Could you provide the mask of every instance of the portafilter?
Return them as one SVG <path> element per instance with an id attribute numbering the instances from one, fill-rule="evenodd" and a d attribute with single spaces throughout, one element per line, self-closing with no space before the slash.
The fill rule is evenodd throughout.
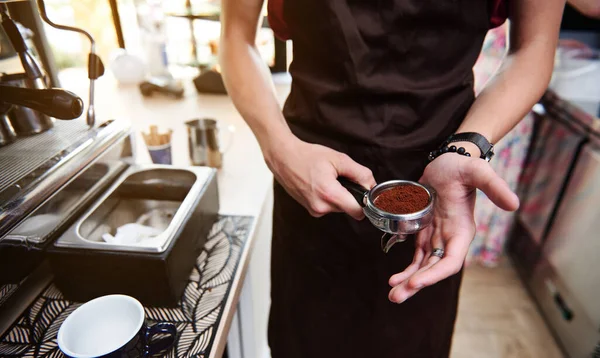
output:
<path id="1" fill-rule="evenodd" d="M 434 189 L 430 187 L 416 182 L 405 180 L 393 180 L 380 183 L 371 189 L 367 189 L 356 183 L 346 178 L 341 177 L 337 179 L 354 197 L 362 208 L 365 215 L 375 227 L 384 232 L 381 238 L 381 248 L 386 254 L 394 244 L 405 241 L 408 235 L 414 234 L 429 226 L 433 218 L 436 193 Z M 416 186 L 425 190 L 429 197 L 426 207 L 419 211 L 407 214 L 396 214 L 384 211 L 375 205 L 375 199 L 384 192 L 399 186 L 405 186 L 407 185 Z"/>

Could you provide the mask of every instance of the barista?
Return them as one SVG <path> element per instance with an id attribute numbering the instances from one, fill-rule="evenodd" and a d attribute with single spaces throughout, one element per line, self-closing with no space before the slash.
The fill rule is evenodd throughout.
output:
<path id="1" fill-rule="evenodd" d="M 294 58 L 290 70 L 294 81 L 282 114 L 269 75 L 254 43 L 264 0 L 223 0 L 221 62 L 227 88 L 236 106 L 256 136 L 266 160 L 275 177 L 269 339 L 272 358 L 373 357 L 384 358 L 445 357 L 449 355 L 461 279 L 461 269 L 475 230 L 473 215 L 476 188 L 482 190 L 498 206 L 509 211 L 518 208 L 518 198 L 483 158 L 490 157 L 490 143 L 496 143 L 528 112 L 546 89 L 552 70 L 564 0 L 511 0 L 509 8 L 502 0 L 398 0 L 382 1 L 294 0 L 269 0 L 269 22 L 279 37 L 293 39 Z M 395 179 L 418 180 L 433 187 L 439 194 L 433 224 L 419 234 L 416 240 L 395 247 L 385 255 L 378 246 L 379 232 L 366 220 L 352 195 L 336 180 L 342 175 L 370 189 L 377 182 Z M 472 70 L 488 29 L 501 24 L 508 15 L 512 24 L 509 53 L 499 73 L 475 101 Z M 456 152 L 439 155 L 428 164 L 426 157 L 452 135 L 455 146 L 465 148 L 471 157 Z"/>

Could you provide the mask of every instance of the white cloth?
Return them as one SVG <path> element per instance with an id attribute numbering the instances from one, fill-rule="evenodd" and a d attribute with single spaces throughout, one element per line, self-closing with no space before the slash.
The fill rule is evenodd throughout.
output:
<path id="1" fill-rule="evenodd" d="M 109 232 L 102 235 L 103 240 L 109 244 L 130 245 L 145 244 L 149 240 L 154 238 L 162 233 L 164 231 L 159 229 L 134 223 L 129 223 L 117 228 L 116 233 L 113 237 Z"/>

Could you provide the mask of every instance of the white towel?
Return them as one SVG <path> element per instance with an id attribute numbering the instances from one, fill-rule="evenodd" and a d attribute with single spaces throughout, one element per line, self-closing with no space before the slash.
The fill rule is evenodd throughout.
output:
<path id="1" fill-rule="evenodd" d="M 112 236 L 109 232 L 102 235 L 104 241 L 111 244 L 126 245 L 132 245 L 145 244 L 149 240 L 161 234 L 164 231 L 159 229 L 134 223 L 129 223 L 117 228 L 116 235 Z"/>

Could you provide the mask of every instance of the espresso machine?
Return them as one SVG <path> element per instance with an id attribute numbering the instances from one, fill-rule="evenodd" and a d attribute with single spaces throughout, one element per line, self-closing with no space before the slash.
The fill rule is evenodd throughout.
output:
<path id="1" fill-rule="evenodd" d="M 83 113 L 83 100 L 67 90 L 54 88 L 47 88 L 47 75 L 27 44 L 23 35 L 16 24 L 9 15 L 8 8 L 4 1 L 0 1 L 0 12 L 2 27 L 19 58 L 25 72 L 13 74 L 0 74 L 0 139 L 0 146 L 10 143 L 18 136 L 25 136 L 37 134 L 47 131 L 54 126 L 54 119 L 69 120 L 77 118 Z M 90 42 L 90 52 L 88 62 L 88 71 L 90 82 L 90 91 L 87 115 L 87 124 L 92 128 L 95 123 L 94 98 L 94 81 L 104 74 L 104 67 L 101 60 L 95 53 L 95 42 L 92 36 L 82 29 L 56 24 L 48 18 L 43 0 L 36 1 L 42 19 L 51 26 L 58 29 L 80 33 L 86 36 Z"/>
<path id="2" fill-rule="evenodd" d="M 17 287 L 42 260 L 37 254 L 45 241 L 44 227 L 55 228 L 60 221 L 46 219 L 35 226 L 35 235 L 14 235 L 15 229 L 44 203 L 52 198 L 60 188 L 73 179 L 76 174 L 92 162 L 118 138 L 127 137 L 129 126 L 107 122 L 98 126 L 94 125 L 92 97 L 87 121 L 77 120 L 84 112 L 84 102 L 79 96 L 65 89 L 48 87 L 47 75 L 34 53 L 29 47 L 18 24 L 12 20 L 7 3 L 16 1 L 0 0 L 0 18 L 3 31 L 18 58 L 23 69 L 22 73 L 0 73 L 0 285 L 0 302 L 6 300 L 8 292 L 13 292 L 5 287 Z M 98 57 L 94 53 L 90 57 L 90 67 L 95 70 L 90 77 L 98 78 L 103 72 L 103 67 Z M 42 17 L 48 20 L 42 0 L 37 3 Z"/>
<path id="3" fill-rule="evenodd" d="M 2 136 L 6 132 L 9 139 L 0 145 L 0 336 L 50 282 L 54 283 L 67 299 L 82 302 L 101 295 L 116 293 L 131 295 L 146 305 L 172 306 L 177 304 L 197 258 L 218 215 L 219 206 L 216 170 L 208 167 L 179 168 L 168 165 L 136 164 L 135 138 L 128 120 L 103 120 L 95 118 L 93 103 L 94 91 L 93 82 L 105 71 L 101 61 L 94 53 L 93 38 L 83 30 L 55 24 L 46 15 L 43 0 L 37 2 L 41 17 L 51 26 L 84 34 L 92 41 L 88 70 L 90 97 L 85 118 L 79 119 L 85 109 L 83 99 L 65 89 L 46 87 L 43 70 L 24 44 L 8 14 L 5 0 L 0 0 L 2 26 L 9 36 L 25 70 L 22 74 L 3 75 L 0 84 L 0 101 Z M 162 232 L 149 247 L 107 242 L 104 238 L 130 223 L 137 223 L 143 217 L 160 223 Z M 19 135 L 10 107 L 35 111 L 42 129 L 35 134 Z M 41 119 L 52 118 L 50 125 Z"/>

